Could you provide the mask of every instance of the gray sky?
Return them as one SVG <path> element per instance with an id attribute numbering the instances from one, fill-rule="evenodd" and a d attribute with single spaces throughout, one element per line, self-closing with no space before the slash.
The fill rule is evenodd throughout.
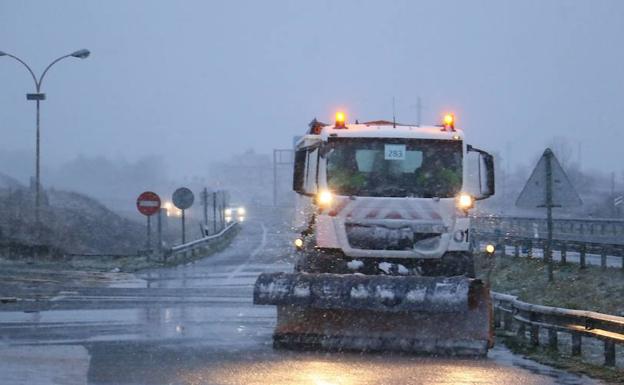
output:
<path id="1" fill-rule="evenodd" d="M 349 119 L 391 119 L 393 95 L 399 121 L 415 122 L 417 95 L 423 97 L 423 122 L 435 124 L 445 110 L 454 110 L 473 145 L 502 153 L 510 146 L 513 162 L 527 162 L 555 136 L 568 138 L 576 153 L 577 143 L 582 142 L 583 165 L 590 168 L 621 170 L 622 133 L 620 120 L 624 96 L 623 1 L 610 1 L 322 1 L 154 1 L 0 1 L 0 49 L 22 57 L 39 72 L 55 57 L 85 47 L 93 52 L 87 60 L 67 59 L 50 72 L 43 87 L 49 98 L 43 104 L 43 160 L 51 165 L 82 155 L 100 155 L 131 160 L 153 153 L 165 155 L 172 171 L 179 170 L 182 175 L 199 174 L 209 161 L 227 158 L 249 147 L 265 153 L 276 147 L 287 147 L 313 117 L 329 121 L 338 107 L 346 109 Z M 0 149 L 32 151 L 34 144 L 34 105 L 23 96 L 32 89 L 32 82 L 25 70 L 12 60 L 0 57 Z"/>

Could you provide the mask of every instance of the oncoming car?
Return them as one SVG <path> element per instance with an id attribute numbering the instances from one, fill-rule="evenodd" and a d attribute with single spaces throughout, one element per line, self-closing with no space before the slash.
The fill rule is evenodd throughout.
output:
<path id="1" fill-rule="evenodd" d="M 229 206 L 231 207 L 227 207 L 224 211 L 224 216 L 226 223 L 230 223 L 234 221 L 238 222 L 242 222 L 245 220 L 246 214 L 246 209 L 242 206 Z"/>

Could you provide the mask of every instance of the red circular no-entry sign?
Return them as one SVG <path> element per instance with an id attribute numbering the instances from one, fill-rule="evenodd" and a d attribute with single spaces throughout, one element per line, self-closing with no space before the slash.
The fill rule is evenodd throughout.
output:
<path id="1" fill-rule="evenodd" d="M 158 212 L 161 206 L 161 201 L 159 196 L 155 193 L 150 191 L 146 191 L 139 195 L 136 205 L 139 212 L 144 215 L 150 216 Z"/>

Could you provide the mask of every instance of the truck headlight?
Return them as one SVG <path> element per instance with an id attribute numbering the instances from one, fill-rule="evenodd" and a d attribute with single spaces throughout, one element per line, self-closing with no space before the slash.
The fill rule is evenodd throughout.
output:
<path id="1" fill-rule="evenodd" d="M 322 190 L 317 196 L 317 201 L 320 206 L 326 207 L 330 206 L 333 200 L 333 194 L 328 190 Z"/>
<path id="2" fill-rule="evenodd" d="M 474 198 L 470 195 L 466 193 L 461 193 L 457 196 L 456 200 L 456 204 L 459 209 L 466 210 L 472 208 L 474 205 Z"/>

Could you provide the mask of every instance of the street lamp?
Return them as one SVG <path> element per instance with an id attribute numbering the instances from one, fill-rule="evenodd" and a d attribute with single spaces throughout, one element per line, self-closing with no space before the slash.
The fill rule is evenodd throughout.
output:
<path id="1" fill-rule="evenodd" d="M 0 52 L 0 57 L 7 56 L 14 59 L 22 64 L 29 72 L 36 86 L 36 92 L 26 94 L 27 100 L 32 100 L 36 101 L 36 151 L 35 204 L 35 213 L 36 223 L 39 224 L 40 220 L 40 102 L 45 99 L 45 94 L 41 92 L 41 88 L 42 82 L 46 74 L 53 65 L 62 60 L 69 57 L 84 59 L 90 55 L 90 51 L 86 49 L 81 49 L 58 58 L 51 62 L 44 70 L 38 79 L 32 69 L 21 59 L 11 54 L 1 51 Z"/>

